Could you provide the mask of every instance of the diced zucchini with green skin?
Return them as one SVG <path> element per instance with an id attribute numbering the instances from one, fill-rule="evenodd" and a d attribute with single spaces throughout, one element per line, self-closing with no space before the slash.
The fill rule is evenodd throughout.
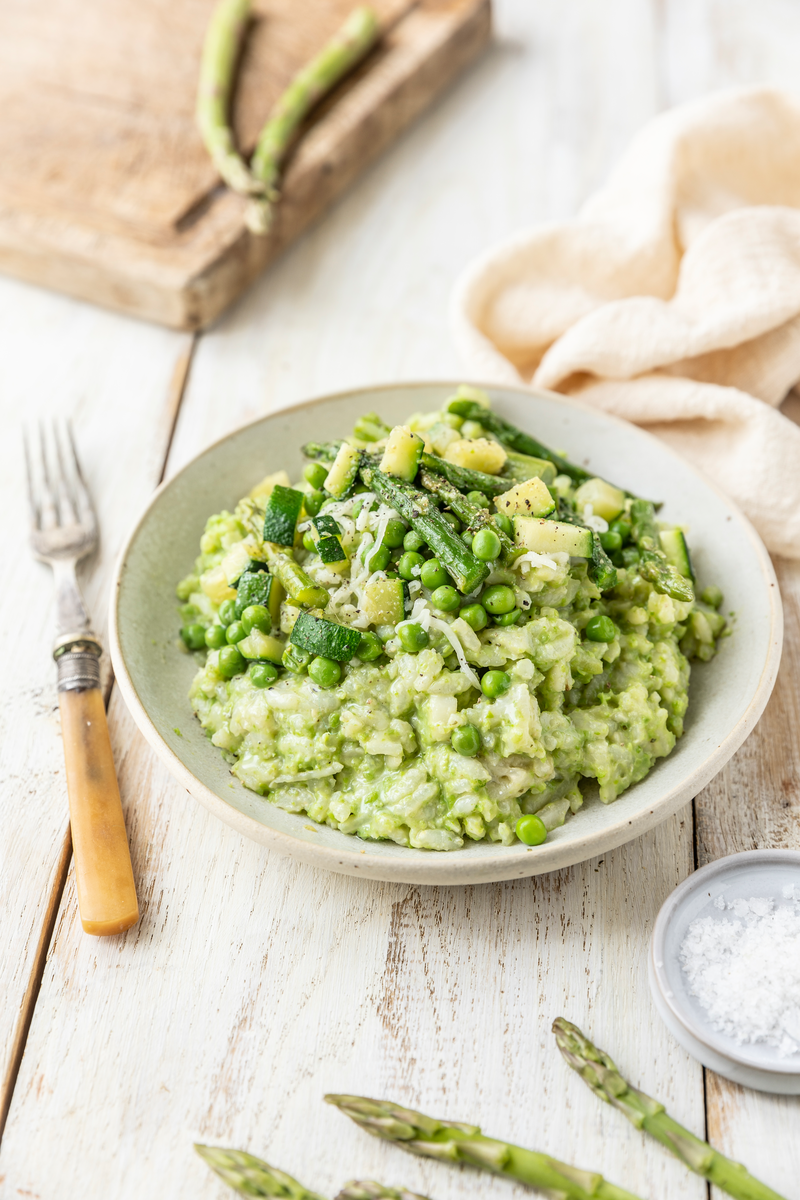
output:
<path id="1" fill-rule="evenodd" d="M 344 442 L 339 449 L 323 485 L 325 490 L 335 497 L 340 498 L 344 497 L 352 487 L 356 479 L 361 459 L 361 451 Z"/>
<path id="2" fill-rule="evenodd" d="M 498 511 L 512 517 L 518 514 L 529 517 L 544 517 L 555 510 L 556 503 L 545 483 L 538 477 L 533 477 L 495 498 L 494 503 Z"/>
<path id="3" fill-rule="evenodd" d="M 249 635 L 238 643 L 236 647 L 243 656 L 248 659 L 265 660 L 277 665 L 281 664 L 282 655 L 286 647 L 284 642 L 271 635 L 266 634 L 259 630 L 254 628 Z"/>
<path id="4" fill-rule="evenodd" d="M 329 515 L 324 513 L 312 518 L 311 523 L 319 536 L 338 536 L 341 531 L 339 526 L 335 519 Z"/>
<path id="5" fill-rule="evenodd" d="M 335 661 L 347 661 L 353 657 L 361 641 L 361 632 L 306 612 L 300 612 L 290 635 L 290 641 L 295 645 L 316 655 L 320 655 Z"/>
<path id="6" fill-rule="evenodd" d="M 678 529 L 661 530 L 659 536 L 660 543 L 668 561 L 683 577 L 694 581 L 695 577 L 688 546 L 683 532 Z"/>
<path id="7" fill-rule="evenodd" d="M 619 489 L 600 478 L 594 477 L 581 484 L 575 493 L 574 502 L 577 510 L 581 513 L 588 504 L 592 506 L 593 514 L 599 516 L 607 521 L 611 521 L 621 513 L 625 506 L 625 494 Z"/>
<path id="8" fill-rule="evenodd" d="M 414 433 L 406 426 L 395 426 L 389 435 L 379 469 L 389 475 L 411 482 L 415 478 L 424 449 L 424 441 L 418 434 Z"/>
<path id="9" fill-rule="evenodd" d="M 252 605 L 262 605 L 269 609 L 270 594 L 273 584 L 273 577 L 264 570 L 255 571 L 248 569 L 239 579 L 237 587 L 237 595 L 235 605 L 236 618 L 240 619 L 244 609 Z"/>
<path id="10" fill-rule="evenodd" d="M 403 581 L 398 579 L 372 579 L 366 584 L 365 593 L 364 610 L 371 624 L 376 626 L 385 625 L 396 625 L 405 618 Z"/>
<path id="11" fill-rule="evenodd" d="M 555 465 L 546 460 L 513 452 L 507 450 L 507 460 L 503 471 L 510 479 L 516 482 L 521 482 L 534 477 L 540 478 L 548 485 L 552 483 L 556 476 L 557 472 Z"/>
<path id="12" fill-rule="evenodd" d="M 517 515 L 513 519 L 516 544 L 528 550 L 543 554 L 565 552 L 573 556 L 591 558 L 593 545 L 592 531 L 578 526 L 546 519 L 538 519 Z"/>
<path id="13" fill-rule="evenodd" d="M 296 526 L 303 505 L 303 492 L 276 484 L 270 496 L 265 513 L 263 536 L 264 540 L 280 546 L 293 546 Z"/>
<path id="14" fill-rule="evenodd" d="M 322 562 L 326 564 L 336 564 L 348 561 L 339 537 L 334 535 L 327 535 L 320 538 L 317 544 L 317 552 Z"/>

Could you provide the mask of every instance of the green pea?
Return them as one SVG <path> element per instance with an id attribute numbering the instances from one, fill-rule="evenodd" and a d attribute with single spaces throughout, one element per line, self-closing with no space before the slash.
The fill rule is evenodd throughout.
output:
<path id="1" fill-rule="evenodd" d="M 247 632 L 242 621 L 238 620 L 230 624 L 226 630 L 226 639 L 229 644 L 235 644 L 241 641 L 247 636 Z"/>
<path id="2" fill-rule="evenodd" d="M 620 533 L 609 528 L 609 530 L 599 534 L 602 547 L 607 551 L 612 552 L 621 549 L 623 540 Z"/>
<path id="3" fill-rule="evenodd" d="M 319 490 L 313 489 L 304 495 L 304 506 L 306 513 L 310 516 L 315 516 L 319 513 L 326 498 L 323 492 Z"/>
<path id="4" fill-rule="evenodd" d="M 488 698 L 493 699 L 502 695 L 508 690 L 511 685 L 511 678 L 507 672 L 499 670 L 490 670 L 485 673 L 481 681 L 481 687 L 483 692 Z"/>
<path id="5" fill-rule="evenodd" d="M 417 531 L 412 529 L 405 534 L 403 541 L 403 548 L 407 551 L 417 552 L 423 548 L 425 544 L 425 540 Z"/>
<path id="6" fill-rule="evenodd" d="M 311 653 L 291 643 L 290 643 L 283 652 L 281 661 L 284 667 L 288 670 L 298 674 L 303 674 L 312 658 Z"/>
<path id="7" fill-rule="evenodd" d="M 273 664 L 266 662 L 255 662 L 249 667 L 248 676 L 254 686 L 260 689 L 266 688 L 278 678 L 278 670 Z"/>
<path id="8" fill-rule="evenodd" d="M 464 607 L 460 611 L 459 615 L 473 630 L 477 632 L 485 628 L 488 623 L 488 617 L 486 611 L 481 604 L 475 603 Z"/>
<path id="9" fill-rule="evenodd" d="M 246 607 L 241 615 L 241 621 L 247 635 L 255 629 L 267 634 L 271 632 L 272 622 L 270 614 L 267 608 L 262 605 L 257 604 Z"/>
<path id="10" fill-rule="evenodd" d="M 309 678 L 320 687 L 327 689 L 334 687 L 339 683 L 341 676 L 341 667 L 338 662 L 322 656 L 318 656 L 313 659 L 308 667 Z"/>
<path id="11" fill-rule="evenodd" d="M 459 520 L 456 515 L 450 512 L 445 512 L 441 515 L 456 533 L 460 533 L 462 528 L 461 522 Z"/>
<path id="12" fill-rule="evenodd" d="M 226 632 L 225 627 L 219 624 L 215 624 L 208 627 L 205 632 L 205 642 L 206 646 L 212 649 L 219 649 L 227 644 Z"/>
<path id="13" fill-rule="evenodd" d="M 617 635 L 618 631 L 613 621 L 607 615 L 596 614 L 588 622 L 584 630 L 586 638 L 591 641 L 608 643 L 612 642 Z"/>
<path id="14" fill-rule="evenodd" d="M 472 491 L 467 494 L 467 499 L 475 506 L 484 509 L 488 509 L 490 506 L 490 501 L 481 491 Z"/>
<path id="15" fill-rule="evenodd" d="M 478 531 L 472 540 L 472 551 L 479 560 L 486 562 L 493 561 L 499 556 L 501 549 L 501 542 L 496 532 L 488 528 L 483 528 Z"/>
<path id="16" fill-rule="evenodd" d="M 622 544 L 626 542 L 630 536 L 631 530 L 631 524 L 627 521 L 618 518 L 610 523 L 608 532 L 619 534 Z"/>
<path id="17" fill-rule="evenodd" d="M 512 521 L 510 517 L 503 513 L 498 513 L 493 516 L 493 521 L 498 528 L 509 537 L 513 537 L 514 530 Z"/>
<path id="18" fill-rule="evenodd" d="M 227 627 L 236 620 L 235 604 L 235 600 L 231 599 L 226 599 L 220 606 L 218 616 L 222 625 Z"/>
<path id="19" fill-rule="evenodd" d="M 321 489 L 328 474 L 328 468 L 323 464 L 319 462 L 312 462 L 305 465 L 303 472 L 303 476 L 313 489 Z"/>
<path id="20" fill-rule="evenodd" d="M 400 626 L 397 630 L 397 635 L 404 650 L 409 653 L 418 653 L 429 645 L 429 636 L 426 630 L 416 623 L 408 623 Z"/>
<path id="21" fill-rule="evenodd" d="M 370 571 L 383 571 L 388 567 L 391 557 L 391 552 L 388 546 L 382 544 L 375 550 L 370 549 L 366 556 Z"/>
<path id="22" fill-rule="evenodd" d="M 437 558 L 431 558 L 423 563 L 419 578 L 424 587 L 433 590 L 442 586 L 449 582 L 449 577 L 445 569 Z"/>
<path id="23" fill-rule="evenodd" d="M 381 544 L 392 549 L 398 548 L 403 545 L 406 532 L 406 527 L 403 521 L 393 518 L 388 521 Z"/>
<path id="24" fill-rule="evenodd" d="M 406 551 L 401 557 L 397 565 L 398 572 L 401 578 L 409 581 L 419 576 L 419 573 L 425 561 L 420 554 L 412 551 Z"/>
<path id="25" fill-rule="evenodd" d="M 512 588 L 502 584 L 493 584 L 486 588 L 481 595 L 481 602 L 486 610 L 493 615 L 501 615 L 512 611 L 515 606 L 515 596 Z"/>
<path id="26" fill-rule="evenodd" d="M 311 531 L 309 530 L 303 534 L 303 546 L 305 550 L 311 553 L 315 552 L 317 543 Z"/>
<path id="27" fill-rule="evenodd" d="M 482 744 L 480 733 L 476 727 L 468 723 L 456 727 L 451 736 L 451 745 L 456 753 L 469 757 L 475 756 L 481 748 Z"/>
<path id="28" fill-rule="evenodd" d="M 623 562 L 626 568 L 635 567 L 639 562 L 640 557 L 638 549 L 634 544 L 629 546 L 624 546 L 621 552 Z"/>
<path id="29" fill-rule="evenodd" d="M 461 601 L 461 598 L 455 588 L 450 585 L 442 585 L 434 590 L 431 597 L 432 602 L 437 609 L 446 612 L 451 612 L 458 608 Z"/>
<path id="30" fill-rule="evenodd" d="M 180 635 L 188 649 L 195 651 L 206 648 L 205 631 L 205 627 L 196 622 L 190 625 L 182 627 L 180 631 Z"/>
<path id="31" fill-rule="evenodd" d="M 720 588 L 715 585 L 710 585 L 703 590 L 700 597 L 703 603 L 707 604 L 715 609 L 719 609 L 723 601 L 723 594 Z"/>
<path id="32" fill-rule="evenodd" d="M 514 607 L 510 612 L 494 616 L 493 620 L 495 625 L 503 627 L 515 625 L 521 615 L 521 609 Z"/>
<path id="33" fill-rule="evenodd" d="M 547 837 L 547 830 L 541 818 L 535 814 L 527 814 L 520 817 L 516 824 L 516 835 L 524 844 L 532 846 L 543 844 Z"/>
<path id="34" fill-rule="evenodd" d="M 227 645 L 219 650 L 218 671 L 223 677 L 229 679 L 244 672 L 247 666 L 247 662 L 238 650 L 234 645 Z"/>
<path id="35" fill-rule="evenodd" d="M 356 652 L 356 656 L 361 660 L 365 662 L 373 661 L 379 657 L 383 652 L 383 645 L 379 637 L 373 632 L 367 632 L 362 634 L 361 641 Z"/>

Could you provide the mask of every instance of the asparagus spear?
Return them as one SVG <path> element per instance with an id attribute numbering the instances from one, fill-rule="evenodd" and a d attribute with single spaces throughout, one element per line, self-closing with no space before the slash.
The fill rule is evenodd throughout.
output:
<path id="1" fill-rule="evenodd" d="M 636 498 L 631 505 L 632 531 L 632 540 L 637 544 L 640 554 L 638 569 L 641 576 L 651 582 L 656 590 L 680 601 L 692 601 L 694 597 L 694 589 L 690 580 L 682 576 L 678 572 L 668 561 L 661 548 L 653 503 Z"/>
<path id="2" fill-rule="evenodd" d="M 423 453 L 421 463 L 430 470 L 443 476 L 452 484 L 465 492 L 479 491 L 491 497 L 504 493 L 514 483 L 506 477 L 497 476 L 469 468 L 463 467 L 434 455 Z"/>
<path id="3" fill-rule="evenodd" d="M 491 511 L 473 504 L 466 496 L 444 478 L 433 473 L 422 467 L 418 478 L 426 490 L 441 498 L 466 526 L 467 531 L 474 535 L 482 528 L 489 527 L 495 532 L 506 555 L 514 552 L 515 548 L 513 541 L 493 521 Z"/>
<path id="4" fill-rule="evenodd" d="M 231 91 L 238 58 L 250 14 L 251 0 L 220 0 L 211 17 L 203 48 L 196 106 L 196 118 L 202 138 L 217 169 L 225 182 L 235 191 L 247 194 L 259 193 L 262 186 L 253 177 L 236 149 L 228 116 Z"/>
<path id="5" fill-rule="evenodd" d="M 404 1189 L 396 1189 L 390 1188 L 373 1181 L 351 1181 L 336 1195 L 335 1200 L 428 1200 L 428 1198 Z"/>
<path id="6" fill-rule="evenodd" d="M 277 185 L 282 163 L 291 142 L 302 120 L 317 103 L 326 94 L 363 59 L 379 38 L 379 26 L 375 11 L 370 6 L 362 6 L 353 11 L 340 29 L 316 57 L 298 72 L 276 103 L 260 135 L 251 163 L 252 173 L 261 185 L 262 194 L 249 205 L 245 218 L 248 227 L 254 233 L 265 234 L 270 226 L 274 204 L 278 197 Z"/>
<path id="7" fill-rule="evenodd" d="M 502 444 L 523 455 L 546 460 L 552 462 L 560 474 L 565 474 L 577 484 L 581 483 L 592 477 L 589 472 L 567 460 L 517 428 L 474 400 L 457 397 L 448 402 L 448 410 L 467 419 L 478 422 L 495 435 Z"/>
<path id="8" fill-rule="evenodd" d="M 488 565 L 480 561 L 443 517 L 430 495 L 399 481 L 371 466 L 361 469 L 361 476 L 365 484 L 378 495 L 381 500 L 395 509 L 425 540 L 462 593 L 469 594 L 490 574 Z"/>
<path id="9" fill-rule="evenodd" d="M 616 1066 L 609 1056 L 592 1044 L 574 1024 L 561 1017 L 555 1020 L 552 1027 L 560 1050 L 567 1063 L 574 1069 L 600 1099 L 613 1105 L 638 1129 L 643 1129 L 658 1140 L 691 1170 L 725 1191 L 737 1200 L 785 1200 L 779 1194 L 750 1175 L 744 1167 L 721 1154 L 668 1116 L 663 1105 L 633 1087 L 620 1075 Z"/>
<path id="10" fill-rule="evenodd" d="M 302 569 L 295 559 L 291 550 L 268 542 L 263 542 L 264 548 L 270 571 L 281 583 L 290 599 L 307 608 L 323 608 L 327 605 L 329 598 L 327 590 L 317 585 Z"/>
<path id="11" fill-rule="evenodd" d="M 466 1164 L 510 1178 L 552 1194 L 560 1200 L 638 1200 L 633 1194 L 607 1182 L 597 1173 L 584 1171 L 539 1153 L 484 1136 L 477 1126 L 438 1120 L 389 1102 L 347 1095 L 326 1095 L 325 1100 L 338 1108 L 371 1134 L 395 1142 L 414 1153 L 447 1162 Z"/>
<path id="12" fill-rule="evenodd" d="M 195 1150 L 219 1177 L 233 1189 L 248 1196 L 257 1197 L 275 1197 L 281 1200 L 325 1200 L 320 1195 L 307 1189 L 295 1179 L 260 1159 L 243 1151 L 195 1144 Z"/>

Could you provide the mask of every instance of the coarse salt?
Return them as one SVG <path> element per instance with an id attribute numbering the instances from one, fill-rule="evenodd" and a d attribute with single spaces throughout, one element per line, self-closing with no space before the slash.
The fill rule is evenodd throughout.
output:
<path id="1" fill-rule="evenodd" d="M 733 919 L 704 916 L 692 922 L 680 947 L 680 961 L 691 991 L 707 1013 L 712 1027 L 732 1038 L 738 1045 L 760 1043 L 776 1047 L 780 1058 L 800 1053 L 800 888 L 789 885 L 782 889 L 783 904 L 768 897 L 737 898 L 729 902 L 721 895 L 712 902 L 718 911 L 732 913 Z"/>

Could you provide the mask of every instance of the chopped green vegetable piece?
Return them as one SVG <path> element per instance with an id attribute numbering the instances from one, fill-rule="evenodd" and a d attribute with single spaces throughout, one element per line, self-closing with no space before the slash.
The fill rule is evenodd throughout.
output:
<path id="1" fill-rule="evenodd" d="M 491 497 L 498 495 L 507 490 L 508 480 L 502 477 L 460 466 L 434 455 L 423 453 L 420 464 L 429 471 L 442 476 L 461 492 L 477 491 Z"/>
<path id="2" fill-rule="evenodd" d="M 234 604 L 235 617 L 240 620 L 245 609 L 254 605 L 263 606 L 269 608 L 270 595 L 273 584 L 273 577 L 267 572 L 263 570 L 255 571 L 249 569 L 241 575 L 237 585 L 237 595 Z"/>
<path id="3" fill-rule="evenodd" d="M 269 498 L 264 518 L 263 539 L 276 545 L 291 547 L 294 543 L 296 525 L 303 505 L 303 492 L 276 483 Z"/>
<path id="4" fill-rule="evenodd" d="M 320 655 L 336 661 L 349 661 L 355 654 L 361 641 L 361 632 L 303 611 L 298 617 L 290 635 L 290 641 L 295 645 L 316 655 Z"/>
<path id="5" fill-rule="evenodd" d="M 329 598 L 327 590 L 315 584 L 295 560 L 291 550 L 281 551 L 278 546 L 265 542 L 265 548 L 271 572 L 281 584 L 292 601 L 304 607 L 313 608 L 322 608 L 327 605 Z"/>
<path id="6" fill-rule="evenodd" d="M 324 482 L 325 489 L 333 496 L 340 499 L 345 497 L 353 487 L 356 481 L 361 460 L 361 452 L 348 444 L 342 442 Z"/>

